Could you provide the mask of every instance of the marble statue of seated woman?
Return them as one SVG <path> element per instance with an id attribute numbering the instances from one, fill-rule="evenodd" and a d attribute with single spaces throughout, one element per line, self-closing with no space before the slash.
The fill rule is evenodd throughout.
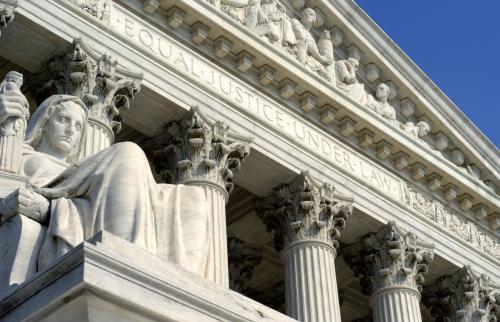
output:
<path id="1" fill-rule="evenodd" d="M 82 160 L 76 160 L 82 143 L 85 139 L 88 110 L 80 98 L 64 95 L 56 95 L 48 98 L 35 111 L 28 123 L 22 157 L 21 175 L 28 177 L 28 188 L 21 188 L 6 194 L 6 198 L 0 199 L 0 214 L 3 220 L 16 214 L 27 216 L 47 226 L 47 232 L 38 259 L 39 269 L 46 266 L 75 246 L 102 230 L 110 232 L 156 254 L 161 258 L 172 261 L 204 277 L 210 241 L 206 198 L 202 188 L 193 186 L 160 184 L 155 183 L 145 153 L 134 143 L 119 143 Z M 20 91 L 8 91 L 0 95 L 0 120 L 20 114 L 24 107 L 25 99 Z"/>

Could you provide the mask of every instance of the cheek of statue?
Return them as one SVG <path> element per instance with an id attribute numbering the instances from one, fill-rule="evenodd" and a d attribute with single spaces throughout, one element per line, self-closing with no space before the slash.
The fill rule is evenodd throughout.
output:
<path id="1" fill-rule="evenodd" d="M 70 108 L 64 108 L 54 113 L 47 125 L 46 132 L 48 143 L 55 150 L 67 154 L 71 153 L 79 143 L 81 136 L 81 132 L 83 120 L 82 121 L 81 113 L 78 109 Z"/>

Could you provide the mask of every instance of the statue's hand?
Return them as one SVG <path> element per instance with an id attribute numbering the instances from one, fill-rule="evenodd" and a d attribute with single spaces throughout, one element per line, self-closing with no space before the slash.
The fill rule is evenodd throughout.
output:
<path id="1" fill-rule="evenodd" d="M 324 65 L 329 65 L 333 63 L 333 58 L 324 56 L 320 56 L 320 62 Z"/>
<path id="2" fill-rule="evenodd" d="M 2 222 L 14 215 L 21 214 L 41 223 L 45 223 L 48 216 L 50 203 L 49 200 L 41 195 L 26 188 L 19 188 L 2 200 L 0 208 L 3 216 Z"/>
<path id="3" fill-rule="evenodd" d="M 26 118 L 26 110 L 29 105 L 27 100 L 23 94 L 18 90 L 7 90 L 0 94 L 0 124 L 4 123 L 6 119 L 10 117 Z"/>

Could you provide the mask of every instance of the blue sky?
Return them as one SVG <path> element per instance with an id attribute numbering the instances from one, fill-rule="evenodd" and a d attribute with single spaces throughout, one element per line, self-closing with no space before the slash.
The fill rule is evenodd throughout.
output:
<path id="1" fill-rule="evenodd" d="M 479 0 L 475 1 L 455 0 L 359 0 L 355 1 L 406 53 L 498 148 L 500 144 L 500 0 Z"/>

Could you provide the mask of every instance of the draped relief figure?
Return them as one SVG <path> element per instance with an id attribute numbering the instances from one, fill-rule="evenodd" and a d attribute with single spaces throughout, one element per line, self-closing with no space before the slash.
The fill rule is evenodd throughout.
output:
<path id="1" fill-rule="evenodd" d="M 337 88 L 344 92 L 347 96 L 353 99 L 363 105 L 367 103 L 367 94 L 365 88 L 364 83 L 359 82 L 356 75 L 359 65 L 358 59 L 353 58 L 348 58 L 348 59 L 337 61 L 335 62 L 336 82 Z"/>
<path id="2" fill-rule="evenodd" d="M 418 138 L 423 139 L 430 132 L 431 128 L 429 124 L 427 122 L 423 121 L 419 121 L 418 123 L 408 122 L 403 125 L 403 128 L 406 133 L 408 133 L 418 140 Z"/>
<path id="3" fill-rule="evenodd" d="M 2 224 L 17 215 L 26 216 L 48 227 L 38 257 L 39 269 L 45 267 L 75 246 L 102 230 L 108 231 L 157 255 L 163 259 L 172 261 L 195 273 L 204 276 L 207 265 L 210 236 L 207 211 L 208 207 L 204 190 L 197 186 L 158 184 L 154 181 L 146 156 L 138 146 L 132 143 L 118 143 L 84 159 L 76 160 L 85 138 L 89 112 L 83 101 L 78 97 L 67 95 L 53 95 L 42 102 L 28 122 L 22 154 L 19 175 L 25 176 L 28 181 L 26 186 L 9 191 L 0 191 L 0 216 Z M 25 118 L 26 99 L 16 86 L 8 86 L 0 95 L 0 120 L 3 124 L 11 118 Z M 10 189 L 2 186 L 0 190 Z"/>
<path id="4" fill-rule="evenodd" d="M 251 30 L 255 31 L 258 24 L 261 25 L 267 23 L 267 19 L 261 7 L 261 0 L 221 0 L 221 10 L 227 13 L 231 17 L 244 25 Z"/>
<path id="5" fill-rule="evenodd" d="M 297 40 L 296 50 L 298 60 L 312 70 L 319 73 L 323 77 L 328 80 L 332 81 L 335 76 L 334 68 L 333 45 L 330 39 L 330 34 L 328 30 L 323 31 L 317 44 L 311 32 L 312 27 L 316 19 L 316 14 L 314 10 L 310 8 L 307 8 L 302 11 L 300 21 L 294 18 L 291 22 L 293 31 Z"/>
<path id="6" fill-rule="evenodd" d="M 384 83 L 380 83 L 377 87 L 375 91 L 375 97 L 370 95 L 368 98 L 367 106 L 374 110 L 383 117 L 391 121 L 396 121 L 396 115 L 394 107 L 389 104 L 388 99 L 390 93 L 390 89 L 388 85 Z"/>
<path id="7" fill-rule="evenodd" d="M 283 47 L 287 48 L 291 48 L 296 45 L 296 40 L 295 35 L 292 28 L 291 20 L 287 14 L 284 6 L 276 0 L 262 0 L 262 9 L 267 19 L 267 29 L 266 33 L 271 43 L 279 44 Z"/>

